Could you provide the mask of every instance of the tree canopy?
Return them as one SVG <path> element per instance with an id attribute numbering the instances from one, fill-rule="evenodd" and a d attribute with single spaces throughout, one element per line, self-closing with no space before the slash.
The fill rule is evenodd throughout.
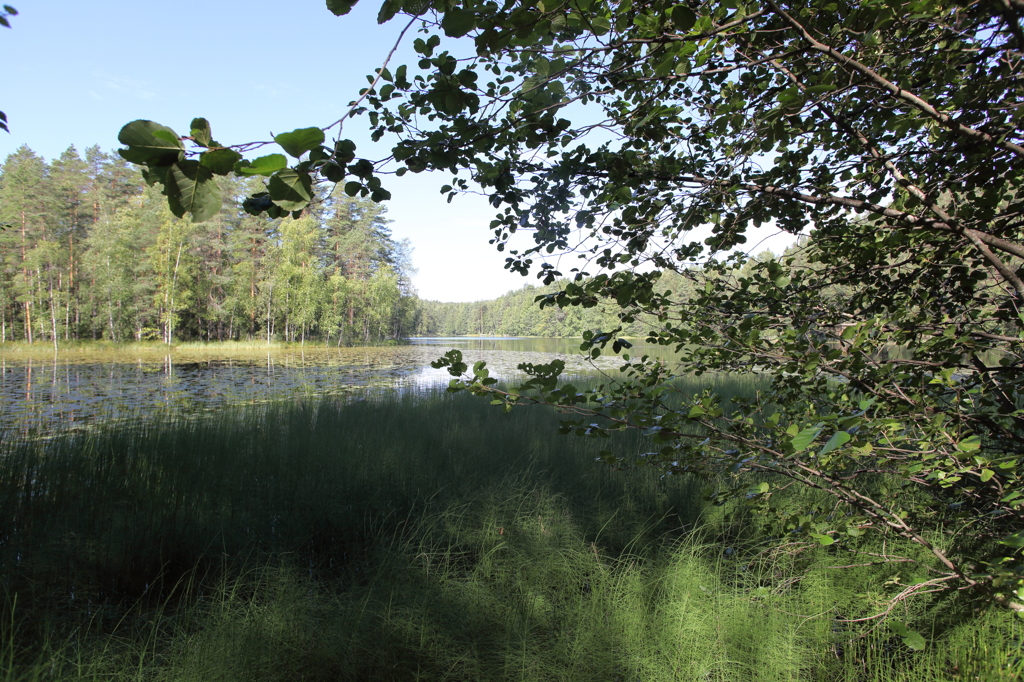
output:
<path id="1" fill-rule="evenodd" d="M 80 155 L 73 145 L 49 163 L 24 145 L 0 164 L 0 221 L 10 227 L 0 233 L 0 343 L 21 339 L 29 343 L 44 340 L 56 347 L 60 341 L 101 338 L 116 342 L 163 339 L 167 343 L 189 340 L 313 340 L 342 344 L 378 342 L 406 337 L 417 323 L 418 307 L 410 282 L 409 246 L 392 238 L 385 206 L 338 192 L 319 197 L 316 208 L 298 219 L 248 215 L 242 208 L 243 198 L 254 188 L 252 178 L 218 178 L 218 189 L 226 199 L 218 215 L 202 224 L 174 217 L 157 191 L 147 188 L 136 168 L 94 146 Z"/>
<path id="2" fill-rule="evenodd" d="M 1021 340 L 1024 336 L 1020 183 L 1024 153 L 1021 98 L 1024 4 L 1018 1 L 870 0 L 800 3 L 777 0 L 708 2 L 572 0 L 386 0 L 378 17 L 416 30 L 417 65 L 382 65 L 339 122 L 276 136 L 285 153 L 243 160 L 253 144 L 219 145 L 204 118 L 194 120 L 185 139 L 162 125 L 136 120 L 121 131 L 125 159 L 146 165 L 146 178 L 163 186 L 172 210 L 201 220 L 217 208 L 214 174 L 266 176 L 266 189 L 249 199 L 247 210 L 278 215 L 306 207 L 317 179 L 340 183 L 346 192 L 385 201 L 387 173 L 442 171 L 450 177 L 441 192 L 484 191 L 495 208 L 491 241 L 508 255 L 507 268 L 566 285 L 541 297 L 540 305 L 592 307 L 609 300 L 618 307 L 616 327 L 584 333 L 583 352 L 624 352 L 621 327 L 647 319 L 651 341 L 678 349 L 678 367 L 625 354 L 622 377 L 586 390 L 558 384 L 559 364 L 524 367 L 533 376 L 517 391 L 500 392 L 479 362 L 472 371 L 455 351 L 439 362 L 457 375 L 452 388 L 468 387 L 507 405 L 540 400 L 576 411 L 563 430 L 599 437 L 619 429 L 640 428 L 655 444 L 642 462 L 673 472 L 720 476 L 713 500 L 735 499 L 761 510 L 775 537 L 809 536 L 824 545 L 854 549 L 865 534 L 895 533 L 930 550 L 940 569 L 900 595 L 955 588 L 1023 610 L 1022 381 Z M 725 404 L 715 394 L 673 396 L 674 375 L 757 371 L 773 376 L 772 392 Z M 744 268 L 740 248 L 757 225 L 811 237 L 799 252 Z M 387 149 L 374 159 L 340 136 L 342 121 L 361 115 Z M 793 481 L 825 492 L 836 504 L 790 509 L 776 492 Z M 692 282 L 683 292 L 655 286 L 667 270 Z M 327 0 L 328 10 L 343 16 L 353 0 Z M 523 231 L 533 236 L 524 248 L 512 236 Z"/>

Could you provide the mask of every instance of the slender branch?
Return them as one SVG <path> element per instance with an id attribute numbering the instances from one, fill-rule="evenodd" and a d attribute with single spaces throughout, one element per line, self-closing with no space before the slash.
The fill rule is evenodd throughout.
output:
<path id="1" fill-rule="evenodd" d="M 345 120 L 352 115 L 358 106 L 374 89 L 377 84 L 381 79 L 385 69 L 401 43 L 407 30 L 415 23 L 418 18 L 417 16 L 413 16 L 400 33 L 398 38 L 391 49 L 378 72 L 376 77 L 358 99 L 353 102 L 345 113 L 336 121 L 322 128 L 324 132 L 338 125 L 340 131 Z"/>

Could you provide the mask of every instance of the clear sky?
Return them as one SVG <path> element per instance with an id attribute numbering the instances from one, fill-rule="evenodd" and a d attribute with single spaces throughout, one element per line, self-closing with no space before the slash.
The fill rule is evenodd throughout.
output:
<path id="1" fill-rule="evenodd" d="M 0 108 L 9 116 L 10 136 L 0 131 L 0 160 L 25 143 L 49 161 L 73 143 L 80 152 L 94 143 L 107 150 L 118 148 L 117 134 L 123 124 L 135 119 L 151 119 L 183 133 L 194 116 L 209 118 L 215 139 L 228 144 L 270 139 L 270 135 L 301 127 L 324 126 L 336 120 L 393 46 L 403 22 L 375 23 L 380 0 L 362 0 L 347 17 L 333 17 L 322 0 L 268 1 L 190 0 L 162 3 L 145 0 L 8 0 L 19 11 L 10 30 L 0 28 L 0 62 L 6 66 L 0 84 Z M 449 205 L 438 190 L 449 178 L 437 173 L 396 177 L 385 184 L 394 194 L 388 206 L 394 236 L 412 241 L 417 286 L 421 298 L 450 301 L 484 300 L 536 281 L 503 270 L 505 257 L 488 244 L 488 224 L 494 212 L 480 196 L 459 196 Z M 372 157 L 385 154 L 369 152 L 364 118 L 347 122 L 345 133 Z M 391 65 L 414 62 L 410 30 Z"/>

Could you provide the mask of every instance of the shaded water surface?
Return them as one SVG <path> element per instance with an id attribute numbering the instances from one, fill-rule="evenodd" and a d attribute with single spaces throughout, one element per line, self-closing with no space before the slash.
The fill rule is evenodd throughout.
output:
<path id="1" fill-rule="evenodd" d="M 587 374 L 616 369 L 619 363 L 615 358 L 601 358 L 591 365 L 580 356 L 577 341 L 566 339 L 457 338 L 413 339 L 410 345 L 374 348 L 236 349 L 209 347 L 198 349 L 150 349 L 126 351 L 74 349 L 49 357 L 0 348 L 0 430 L 25 432 L 72 428 L 100 419 L 116 419 L 168 410 L 204 411 L 228 404 L 317 395 L 366 396 L 384 390 L 418 391 L 446 384 L 450 378 L 446 371 L 429 368 L 429 363 L 450 348 L 462 349 L 468 362 L 484 360 L 498 379 L 516 379 L 518 364 L 549 362 L 558 356 L 566 361 L 568 374 Z"/>

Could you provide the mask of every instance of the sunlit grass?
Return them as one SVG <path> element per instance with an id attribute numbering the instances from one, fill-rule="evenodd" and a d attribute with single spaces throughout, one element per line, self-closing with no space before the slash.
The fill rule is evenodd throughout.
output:
<path id="1" fill-rule="evenodd" d="M 910 650 L 884 626 L 841 624 L 873 612 L 865 593 L 884 589 L 890 569 L 834 569 L 848 559 L 810 543 L 772 551 L 749 520 L 700 503 L 703 482 L 641 470 L 617 472 L 595 463 L 593 442 L 554 436 L 557 414 L 535 409 L 503 414 L 468 396 L 439 393 L 416 397 L 393 395 L 347 404 L 319 398 L 225 409 L 211 415 L 137 420 L 37 442 L 0 443 L 0 573 L 4 588 L 4 612 L 0 618 L 0 680 L 684 680 L 1010 680 L 1020 671 L 1022 627 L 1011 615 L 995 612 L 979 618 L 955 605 L 915 603 L 900 613 L 931 640 L 923 653 Z M 629 434 L 611 443 L 622 456 L 634 456 L 645 444 Z"/>

